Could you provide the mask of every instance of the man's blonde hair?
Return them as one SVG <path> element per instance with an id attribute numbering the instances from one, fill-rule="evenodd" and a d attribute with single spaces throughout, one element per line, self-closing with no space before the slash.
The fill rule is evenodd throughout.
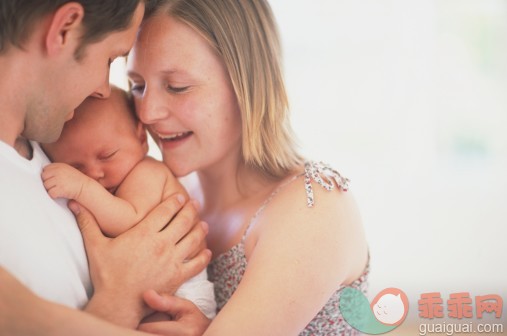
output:
<path id="1" fill-rule="evenodd" d="M 303 158 L 297 153 L 288 116 L 288 100 L 285 88 L 281 66 L 281 49 L 276 25 L 269 3 L 264 0 L 155 0 L 147 2 L 145 20 L 154 15 L 166 14 L 187 24 L 205 38 L 221 57 L 228 71 L 239 105 L 242 121 L 242 156 L 247 165 L 261 170 L 265 174 L 274 178 L 281 178 L 301 164 Z"/>

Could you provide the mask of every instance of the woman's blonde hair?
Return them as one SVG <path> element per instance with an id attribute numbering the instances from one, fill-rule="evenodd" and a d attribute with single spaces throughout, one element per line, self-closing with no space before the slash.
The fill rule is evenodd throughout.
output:
<path id="1" fill-rule="evenodd" d="M 242 155 L 246 164 L 260 170 L 267 175 L 274 178 L 284 177 L 303 161 L 297 152 L 288 116 L 288 101 L 281 66 L 281 49 L 276 25 L 269 3 L 264 0 L 153 0 L 147 2 L 145 20 L 153 15 L 165 14 L 180 20 L 194 29 L 205 38 L 221 57 L 226 66 L 237 97 L 242 119 Z"/>

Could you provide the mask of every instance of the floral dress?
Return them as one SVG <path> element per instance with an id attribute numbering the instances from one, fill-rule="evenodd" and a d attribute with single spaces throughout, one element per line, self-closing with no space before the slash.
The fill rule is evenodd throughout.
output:
<path id="1" fill-rule="evenodd" d="M 221 254 L 208 265 L 209 280 L 214 283 L 218 312 L 226 304 L 240 283 L 247 266 L 244 244 L 249 227 L 272 199 L 284 186 L 301 177 L 305 178 L 305 189 L 307 197 L 307 207 L 314 207 L 314 201 L 312 181 L 330 191 L 336 188 L 346 191 L 348 188 L 349 180 L 343 177 L 337 172 L 323 163 L 305 162 L 305 172 L 295 176 L 277 188 L 261 206 L 252 218 L 240 242 L 229 250 Z M 359 333 L 345 322 L 339 308 L 340 291 L 344 288 L 340 287 L 329 299 L 325 305 L 300 334 L 300 336 L 343 335 L 359 335 Z M 366 294 L 368 282 L 369 265 L 367 265 L 362 275 L 348 286 L 359 290 Z"/>

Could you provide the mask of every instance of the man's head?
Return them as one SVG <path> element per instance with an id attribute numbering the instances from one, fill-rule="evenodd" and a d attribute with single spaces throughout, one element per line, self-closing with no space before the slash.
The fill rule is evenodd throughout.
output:
<path id="1" fill-rule="evenodd" d="M 4 106 L 4 113 L 9 115 L 9 129 L 0 128 L 0 136 L 3 141 L 10 143 L 19 135 L 31 140 L 47 143 L 57 140 L 65 121 L 71 118 L 74 110 L 85 98 L 91 95 L 103 98 L 109 96 L 109 65 L 115 58 L 127 54 L 131 47 L 144 13 L 144 0 L 81 0 L 72 2 L 60 0 L 39 0 L 36 4 L 27 0 L 0 1 L 0 73 L 0 86 L 9 90 L 0 101 Z"/>
<path id="2" fill-rule="evenodd" d="M 75 51 L 78 56 L 85 45 L 99 41 L 106 35 L 114 31 L 120 31 L 126 29 L 131 23 L 133 15 L 137 7 L 141 0 L 110 0 L 106 1 L 100 0 L 39 0 L 35 4 L 33 0 L 11 0 L 0 2 L 0 41 L 0 53 L 12 46 L 22 48 L 23 44 L 32 32 L 36 23 L 45 16 L 50 15 L 63 5 L 73 2 L 79 4 L 84 9 L 83 26 L 83 33 L 80 47 Z"/>
<path id="3" fill-rule="evenodd" d="M 147 136 L 143 126 L 136 118 L 131 100 L 123 90 L 113 87 L 110 97 L 106 99 L 100 99 L 93 97 L 87 98 L 76 110 L 74 118 L 66 123 L 60 138 L 55 143 L 42 145 L 51 160 L 55 162 L 61 162 L 69 164 L 100 183 L 113 193 L 135 165 L 145 157 L 148 151 Z"/>

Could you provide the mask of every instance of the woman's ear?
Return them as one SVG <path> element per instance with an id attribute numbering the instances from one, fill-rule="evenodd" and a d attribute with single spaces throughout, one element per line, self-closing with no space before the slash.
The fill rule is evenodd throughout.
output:
<path id="1" fill-rule="evenodd" d="M 83 31 L 82 23 L 84 16 L 84 10 L 81 4 L 75 2 L 71 2 L 63 5 L 55 11 L 49 23 L 49 28 L 46 35 L 45 44 L 47 52 L 49 56 L 57 55 L 63 50 L 67 48 L 72 48 L 71 52 L 74 53 L 80 41 Z"/>

